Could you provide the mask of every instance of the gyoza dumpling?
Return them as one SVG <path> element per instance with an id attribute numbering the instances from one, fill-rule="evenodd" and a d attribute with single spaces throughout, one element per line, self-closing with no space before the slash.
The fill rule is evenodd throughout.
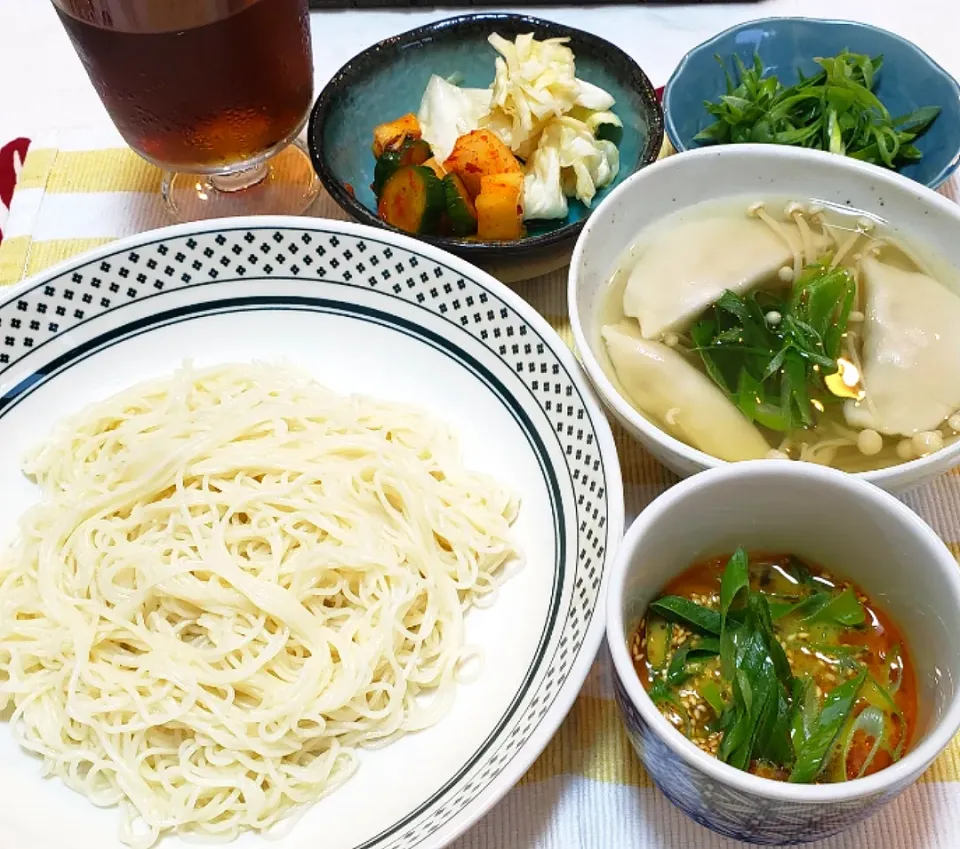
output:
<path id="1" fill-rule="evenodd" d="M 802 240 L 796 223 L 779 223 L 783 236 L 776 234 L 767 223 L 744 215 L 688 221 L 663 231 L 646 247 L 630 274 L 623 298 L 624 313 L 637 319 L 644 339 L 659 339 L 668 332 L 682 333 L 727 290 L 743 295 L 767 280 L 777 281 L 777 272 L 784 266 L 793 266 L 795 251 L 801 251 Z M 811 233 L 817 253 L 824 249 L 827 238 L 819 233 Z"/>
<path id="2" fill-rule="evenodd" d="M 622 322 L 602 328 L 602 334 L 619 382 L 633 403 L 642 411 L 656 420 L 657 424 L 672 435 L 707 453 L 724 460 L 737 461 L 764 457 L 770 447 L 756 428 L 706 375 L 700 372 L 673 349 L 661 343 L 645 340 L 633 323 Z"/>
<path id="3" fill-rule="evenodd" d="M 862 401 L 846 401 L 844 411 L 847 422 L 856 428 L 872 428 L 882 433 L 908 435 L 937 428 L 945 419 L 960 408 L 960 297 L 923 273 L 903 271 L 871 257 L 862 262 L 862 275 L 866 296 L 863 356 L 863 382 L 866 395 Z"/>

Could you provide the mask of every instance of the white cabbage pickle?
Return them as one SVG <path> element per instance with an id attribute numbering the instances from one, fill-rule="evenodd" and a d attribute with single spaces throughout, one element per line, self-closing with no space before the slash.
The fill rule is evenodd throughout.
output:
<path id="1" fill-rule="evenodd" d="M 539 41 L 530 34 L 521 34 L 512 42 L 495 33 L 488 39 L 497 52 L 494 81 L 488 89 L 460 88 L 440 76 L 431 77 L 417 114 L 424 137 L 440 161 L 445 160 L 459 137 L 477 129 L 487 129 L 501 139 L 524 165 L 523 203 L 525 220 L 561 219 L 568 215 L 570 197 L 590 207 L 598 190 L 613 183 L 619 171 L 619 150 L 609 138 L 598 138 L 603 128 L 622 128 L 622 122 L 612 110 L 616 99 L 602 88 L 576 77 L 575 56 L 564 37 Z"/>
<path id="2" fill-rule="evenodd" d="M 552 120 L 544 130 L 537 149 L 527 164 L 524 183 L 525 219 L 548 219 L 566 217 L 568 210 L 567 197 L 575 197 L 589 207 L 598 189 L 608 184 L 615 178 L 619 168 L 619 153 L 613 142 L 596 139 L 585 123 L 569 117 Z"/>
<path id="3" fill-rule="evenodd" d="M 450 155 L 457 138 L 479 128 L 481 119 L 489 113 L 492 93 L 490 89 L 480 89 L 462 88 L 437 75 L 433 75 L 427 85 L 417 116 L 422 132 L 422 138 L 429 143 L 435 157 L 442 162 Z"/>

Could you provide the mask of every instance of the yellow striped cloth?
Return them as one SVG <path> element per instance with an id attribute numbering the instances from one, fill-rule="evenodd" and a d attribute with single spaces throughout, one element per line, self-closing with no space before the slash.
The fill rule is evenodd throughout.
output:
<path id="1" fill-rule="evenodd" d="M 620 725 L 612 695 L 609 658 L 604 648 L 573 708 L 557 735 L 521 782 L 493 812 L 455 844 L 460 849 L 615 847 L 732 849 L 743 844 L 720 838 L 685 819 L 655 790 L 632 752 Z M 170 223 L 159 196 L 160 172 L 129 151 L 115 134 L 70 132 L 34 143 L 25 161 L 0 249 L 0 285 L 15 283 L 69 257 L 121 237 Z M 874 819 L 818 846 L 822 849 L 903 849 L 907 847 L 960 847 L 960 737 L 916 786 Z M 677 479 L 614 425 L 624 479 L 628 521 Z M 957 554 L 960 550 L 960 474 L 951 473 L 903 499 L 940 533 Z M 568 344 L 572 344 L 565 299 L 565 270 L 515 287 L 556 329 Z M 345 218 L 333 202 L 323 195 L 311 212 L 318 217 Z M 941 191 L 958 200 L 956 181 Z"/>

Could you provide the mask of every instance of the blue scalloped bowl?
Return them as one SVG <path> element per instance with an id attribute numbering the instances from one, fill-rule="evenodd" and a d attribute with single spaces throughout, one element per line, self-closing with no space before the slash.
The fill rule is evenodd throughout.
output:
<path id="1" fill-rule="evenodd" d="M 688 52 L 666 84 L 663 100 L 666 133 L 678 152 L 699 146 L 692 138 L 714 121 L 704 107 L 704 100 L 713 101 L 725 93 L 725 78 L 715 54 L 729 61 L 734 53 L 749 65 L 758 53 L 767 73 L 776 74 L 786 86 L 796 83 L 798 67 L 806 75 L 819 69 L 812 57 L 834 55 L 843 50 L 884 56 L 884 65 L 879 75 L 876 93 L 893 115 L 905 114 L 921 106 L 938 105 L 943 109 L 934 124 L 916 143 L 923 155 L 922 159 L 901 169 L 902 174 L 934 189 L 948 179 L 960 163 L 960 84 L 916 45 L 890 32 L 858 22 L 797 18 L 770 18 L 743 23 L 725 31 Z"/>

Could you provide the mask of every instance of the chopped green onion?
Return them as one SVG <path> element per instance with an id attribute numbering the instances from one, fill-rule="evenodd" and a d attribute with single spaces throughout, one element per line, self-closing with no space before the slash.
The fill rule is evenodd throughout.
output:
<path id="1" fill-rule="evenodd" d="M 799 602 L 792 604 L 778 602 L 770 604 L 771 614 L 776 621 L 791 615 L 809 623 L 830 623 L 848 627 L 855 627 L 863 624 L 866 620 L 866 615 L 852 588 L 838 593 L 816 592 Z"/>
<path id="2" fill-rule="evenodd" d="M 648 618 L 646 628 L 646 657 L 651 666 L 655 669 L 659 669 L 666 662 L 668 653 L 672 640 L 673 624 L 660 617 L 651 614 Z"/>
<path id="3" fill-rule="evenodd" d="M 886 736 L 886 715 L 876 707 L 870 706 L 859 713 L 850 725 L 846 734 L 843 749 L 841 763 L 844 774 L 842 778 L 846 778 L 846 765 L 850 749 L 858 731 L 862 731 L 873 742 L 867 756 L 858 771 L 856 777 L 863 777 L 880 749 L 884 744 Z"/>
<path id="4" fill-rule="evenodd" d="M 904 667 L 901 644 L 897 643 L 892 649 L 887 658 L 888 665 L 888 669 L 893 670 L 888 679 L 885 685 L 886 689 L 891 693 L 895 693 L 899 690 L 902 683 Z"/>
<path id="5" fill-rule="evenodd" d="M 699 354 L 708 375 L 748 418 L 769 429 L 780 432 L 814 424 L 815 412 L 812 397 L 832 398 L 823 381 L 824 377 L 837 371 L 837 360 L 856 293 L 856 285 L 852 274 L 843 267 L 830 268 L 828 259 L 809 266 L 797 280 L 789 300 L 783 302 L 764 292 L 740 296 L 728 290 L 719 298 L 713 309 L 692 328 L 693 351 Z M 781 314 L 781 321 L 775 326 L 768 325 L 765 316 L 772 309 Z"/>
<path id="6" fill-rule="evenodd" d="M 749 559 L 743 549 L 738 549 L 728 562 L 721 580 L 721 620 L 720 655 L 722 672 L 733 684 L 732 714 L 718 750 L 719 759 L 745 770 L 753 757 L 762 757 L 778 762 L 792 759 L 789 737 L 789 704 L 787 696 L 792 678 L 786 656 L 774 632 L 768 602 L 762 594 L 749 591 Z"/>
<path id="7" fill-rule="evenodd" d="M 726 706 L 719 687 L 714 681 L 706 680 L 700 687 L 700 693 L 710 706 L 718 718 L 723 714 Z"/>
<path id="8" fill-rule="evenodd" d="M 879 709 L 892 720 L 897 720 L 905 730 L 905 718 L 889 689 L 884 686 L 871 675 L 865 686 L 862 694 L 870 706 Z M 897 746 L 891 753 L 893 760 L 897 761 L 901 757 L 906 744 L 905 734 L 901 734 Z"/>
<path id="9" fill-rule="evenodd" d="M 721 580 L 720 602 L 721 624 L 721 630 L 725 623 L 726 617 L 733 603 L 743 594 L 749 591 L 749 564 L 747 554 L 743 548 L 738 548 L 731 557 L 728 562 Z"/>
<path id="10" fill-rule="evenodd" d="M 693 637 L 685 641 L 674 654 L 666 671 L 666 682 L 674 687 L 680 687 L 690 676 L 687 663 L 695 663 L 719 654 L 719 639 L 711 636 Z"/>
<path id="11" fill-rule="evenodd" d="M 794 678 L 792 688 L 791 741 L 794 749 L 795 755 L 799 755 L 801 747 L 814 731 L 820 712 L 820 705 L 817 699 L 813 681 L 809 679 Z"/>
<path id="12" fill-rule="evenodd" d="M 720 645 L 719 638 L 712 636 L 701 636 L 696 639 L 690 649 L 687 658 L 699 660 L 706 658 L 717 656 L 720 652 Z"/>
<path id="13" fill-rule="evenodd" d="M 650 609 L 669 620 L 708 634 L 719 635 L 721 628 L 721 618 L 718 612 L 678 596 L 664 596 L 651 603 Z"/>
<path id="14" fill-rule="evenodd" d="M 658 708 L 663 705 L 669 705 L 680 717 L 684 725 L 684 734 L 689 737 L 691 727 L 689 714 L 678 697 L 669 689 L 665 680 L 659 677 L 653 684 L 648 692 L 648 694 L 653 702 Z"/>
<path id="15" fill-rule="evenodd" d="M 757 55 L 749 68 L 734 54 L 736 81 L 719 55 L 715 57 L 723 69 L 726 81 L 726 93 L 715 102 L 705 102 L 705 109 L 717 120 L 694 137 L 696 142 L 725 144 L 747 142 L 784 144 L 824 150 L 890 168 L 916 161 L 922 155 L 912 142 L 929 128 L 941 111 L 937 106 L 922 107 L 908 114 L 894 118 L 873 92 L 884 59 L 844 51 L 833 57 L 814 58 L 822 70 L 808 78 L 798 71 L 799 83 L 785 88 L 775 76 L 765 77 L 762 63 Z"/>
<path id="16" fill-rule="evenodd" d="M 796 761 L 788 781 L 795 783 L 811 783 L 818 777 L 827 763 L 828 757 L 840 731 L 851 712 L 858 695 L 866 679 L 866 672 L 862 671 L 856 678 L 839 685 L 828 694 L 814 726 L 810 733 L 801 743 L 796 753 Z"/>
<path id="17" fill-rule="evenodd" d="M 861 626 L 866 620 L 864 609 L 858 600 L 855 592 L 851 589 L 847 589 L 839 594 L 828 597 L 828 601 L 815 612 L 806 617 L 807 622 L 830 622 L 849 627 Z"/>
<path id="18" fill-rule="evenodd" d="M 674 687 L 678 687 L 682 684 L 689 678 L 689 674 L 686 669 L 687 658 L 691 645 L 691 641 L 687 640 L 684 644 L 680 646 L 674 654 L 667 669 L 666 676 L 666 680 L 668 684 Z"/>

